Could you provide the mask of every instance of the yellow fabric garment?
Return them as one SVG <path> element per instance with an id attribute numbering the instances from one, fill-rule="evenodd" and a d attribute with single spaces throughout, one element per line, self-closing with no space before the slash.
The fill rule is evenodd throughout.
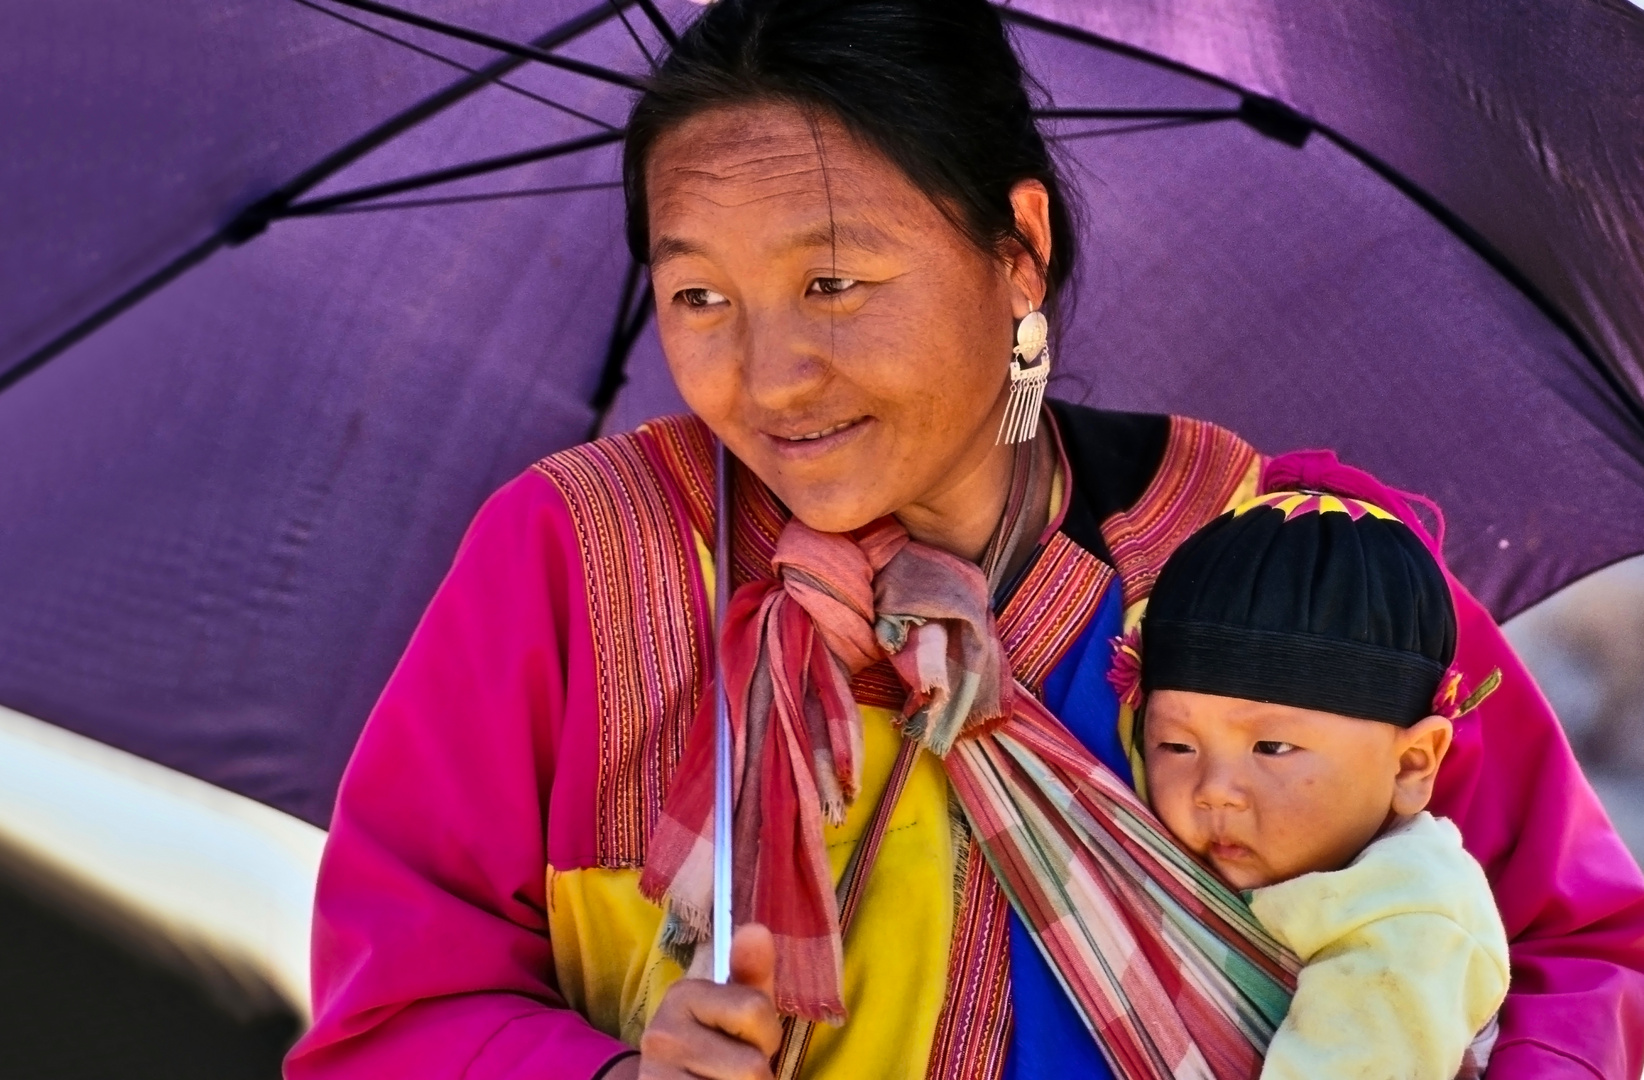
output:
<path id="1" fill-rule="evenodd" d="M 934 755 L 922 754 L 888 825 L 881 851 L 845 944 L 844 995 L 850 1018 L 842 1028 L 817 1027 L 800 1076 L 816 1080 L 854 1080 L 866 1076 L 914 1080 L 923 1077 L 946 988 L 948 958 L 954 918 L 954 848 L 945 775 Z M 683 972 L 659 949 L 662 909 L 639 894 L 639 869 L 549 870 L 549 921 L 557 985 L 570 1004 L 598 1028 L 635 1046 L 667 989 Z M 900 740 L 888 710 L 865 707 L 863 790 L 840 827 L 825 826 L 829 857 L 837 881 L 886 784 Z M 881 959 L 893 953 L 899 962 L 888 968 Z"/>
<path id="2" fill-rule="evenodd" d="M 1252 892 L 1251 908 L 1266 928 L 1305 963 L 1290 1009 L 1268 1051 L 1261 1080 L 1453 1080 L 1469 1044 L 1502 1004 L 1508 984 L 1508 945 L 1483 869 L 1462 849 L 1460 834 L 1451 822 L 1423 813 L 1373 842 L 1350 866 L 1339 871 L 1309 874 Z"/>
<path id="3" fill-rule="evenodd" d="M 923 1078 L 946 989 L 948 960 L 954 921 L 955 849 L 945 774 L 938 759 L 922 751 L 894 812 L 845 945 L 843 991 L 849 1017 L 842 1027 L 817 1026 L 800 1075 L 808 1080 L 852 1080 L 869 1075 L 892 1080 Z M 549 922 L 557 984 L 569 1004 L 598 1028 L 635 1046 L 669 986 L 684 974 L 659 948 L 663 911 L 639 893 L 639 869 L 588 869 L 560 872 L 548 869 Z M 863 706 L 865 748 L 861 791 L 839 828 L 823 824 L 834 879 L 838 881 L 883 792 L 901 742 L 889 710 Z M 705 542 L 695 537 L 707 595 L 715 594 L 714 566 Z M 879 959 L 892 953 L 899 963 L 889 968 Z"/>

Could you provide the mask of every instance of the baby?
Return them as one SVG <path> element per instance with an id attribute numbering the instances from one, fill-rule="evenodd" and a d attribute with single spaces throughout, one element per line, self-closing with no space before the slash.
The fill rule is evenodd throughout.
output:
<path id="1" fill-rule="evenodd" d="M 1167 828 L 1248 900 L 1261 923 L 1304 962 L 1296 994 L 1265 1058 L 1263 1080 L 1444 1080 L 1482 1068 L 1508 983 L 1508 943 L 1486 879 L 1451 823 L 1424 811 L 1452 737 L 1452 719 L 1477 701 L 1454 705 L 1456 619 L 1444 573 L 1413 530 L 1366 502 L 1286 491 L 1262 497 L 1210 523 L 1182 545 L 1159 576 L 1140 629 L 1143 746 L 1148 797 Z"/>

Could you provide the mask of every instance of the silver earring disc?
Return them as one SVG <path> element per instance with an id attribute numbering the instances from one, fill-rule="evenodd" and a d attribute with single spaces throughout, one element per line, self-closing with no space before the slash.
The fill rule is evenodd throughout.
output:
<path id="1" fill-rule="evenodd" d="M 1048 321 L 1041 311 L 1035 310 L 1029 312 L 1020 322 L 1017 328 L 1015 354 L 1024 361 L 1030 362 L 1035 359 L 1044 351 L 1048 338 Z"/>

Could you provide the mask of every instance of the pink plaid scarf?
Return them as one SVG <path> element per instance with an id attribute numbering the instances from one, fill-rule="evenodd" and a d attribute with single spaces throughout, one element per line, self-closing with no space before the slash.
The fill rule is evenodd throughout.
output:
<path id="1" fill-rule="evenodd" d="M 721 637 L 734 736 L 736 922 L 758 921 L 770 928 L 777 941 L 776 1001 L 781 1011 L 811 1019 L 842 1020 L 845 1012 L 839 991 L 842 956 L 837 904 L 822 834 L 823 817 L 838 825 L 858 789 L 863 750 L 862 719 L 851 693 L 850 676 L 887 656 L 910 690 L 904 732 L 945 754 L 964 725 L 1001 717 L 1012 694 L 980 573 L 974 566 L 936 549 L 914 543 L 895 520 L 888 517 L 850 535 L 819 533 L 793 519 L 782 533 L 771 563 L 780 580 L 750 582 L 735 593 Z M 713 741 L 710 710 L 706 706 L 693 730 L 651 845 L 641 888 L 655 900 L 667 893 L 674 935 L 688 944 L 707 939 L 712 892 Z"/>
<path id="2" fill-rule="evenodd" d="M 859 786 L 863 721 L 850 689 L 850 675 L 886 657 L 909 691 L 901 731 L 940 756 L 990 865 L 1122 1077 L 1250 1077 L 1284 1009 L 1295 966 L 1234 897 L 1167 835 L 1142 803 L 1013 678 L 989 608 L 986 582 L 977 566 L 910 539 L 899 523 L 888 517 L 852 534 L 822 534 L 791 520 L 771 560 L 777 579 L 749 582 L 733 598 L 722 638 L 734 741 L 734 920 L 765 923 L 776 940 L 776 1004 L 782 1012 L 813 1020 L 842 1021 L 842 945 L 834 887 L 823 841 L 822 818 L 838 823 Z M 711 693 L 693 731 L 653 837 L 640 888 L 669 907 L 666 939 L 687 949 L 707 939 L 712 896 L 713 732 Z"/>

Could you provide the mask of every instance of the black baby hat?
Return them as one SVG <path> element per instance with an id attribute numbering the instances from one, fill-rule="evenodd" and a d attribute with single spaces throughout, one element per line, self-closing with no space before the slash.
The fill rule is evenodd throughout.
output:
<path id="1" fill-rule="evenodd" d="M 1398 518 L 1366 502 L 1319 493 L 1286 491 L 1264 495 L 1212 521 L 1183 543 L 1165 565 L 1151 594 L 1141 626 L 1142 691 L 1172 689 L 1257 700 L 1408 726 L 1435 712 L 1435 696 L 1456 653 L 1456 616 L 1445 574 L 1420 538 Z"/>

